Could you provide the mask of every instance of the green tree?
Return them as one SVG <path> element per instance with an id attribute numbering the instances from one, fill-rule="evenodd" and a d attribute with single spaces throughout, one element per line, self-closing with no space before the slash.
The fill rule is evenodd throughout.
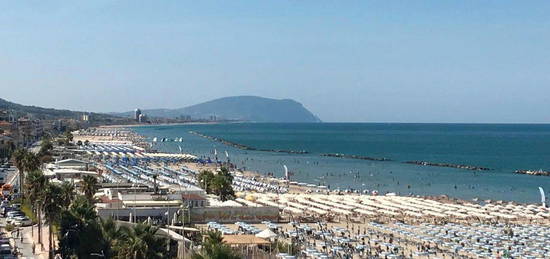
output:
<path id="1" fill-rule="evenodd" d="M 289 243 L 278 240 L 278 241 L 275 242 L 274 246 L 277 250 L 278 252 L 283 253 L 288 253 L 291 255 L 295 255 L 299 253 L 300 247 L 299 249 L 299 244 L 296 242 Z"/>
<path id="2" fill-rule="evenodd" d="M 124 229 L 126 227 L 119 227 L 116 223 L 112 218 L 104 219 L 100 219 L 100 223 L 102 232 L 103 242 L 103 250 L 106 258 L 113 258 L 117 256 L 116 250 L 114 248 L 119 246 L 118 242 L 122 242 L 123 237 L 126 236 L 123 234 L 129 231 Z"/>
<path id="3" fill-rule="evenodd" d="M 80 182 L 80 190 L 86 197 L 90 202 L 93 202 L 95 193 L 97 192 L 98 188 L 98 181 L 96 177 L 89 175 L 85 175 Z"/>
<path id="4" fill-rule="evenodd" d="M 65 145 L 70 145 L 70 142 L 72 142 L 74 138 L 73 134 L 69 131 L 67 131 L 64 133 L 64 137 Z"/>
<path id="5" fill-rule="evenodd" d="M 116 258 L 133 259 L 157 259 L 164 258 L 168 253 L 166 248 L 167 241 L 163 238 L 159 238 L 156 234 L 158 228 L 148 224 L 137 223 L 133 228 L 122 228 L 121 238 L 117 241 L 115 249 L 116 249 Z"/>
<path id="6" fill-rule="evenodd" d="M 93 205 L 84 196 L 78 196 L 71 205 L 69 209 L 62 210 L 59 222 L 59 249 L 63 258 L 69 258 L 73 257 L 80 258 L 90 258 L 92 254 L 102 254 L 104 250 L 108 247 L 103 238 L 102 227 L 99 221 Z"/>
<path id="7" fill-rule="evenodd" d="M 38 156 L 42 164 L 43 163 L 47 163 L 53 161 L 51 150 L 53 150 L 53 145 L 50 139 L 51 138 L 45 137 L 42 140 L 40 149 L 38 153 Z"/>
<path id="8" fill-rule="evenodd" d="M 218 195 L 222 201 L 230 200 L 235 198 L 235 194 L 232 185 L 233 177 L 227 168 L 222 167 L 219 172 L 215 174 L 208 170 L 201 171 L 197 177 L 198 182 L 200 187 L 204 189 L 208 193 Z"/>
<path id="9" fill-rule="evenodd" d="M 31 152 L 26 152 L 24 159 L 24 170 L 25 172 L 29 172 L 34 171 L 40 169 L 41 164 L 40 160 L 38 156 Z"/>
<path id="10" fill-rule="evenodd" d="M 231 175 L 226 167 L 222 167 L 220 171 L 214 178 L 212 183 L 214 194 L 218 195 L 222 201 L 230 200 L 235 198 L 235 194 L 233 189 L 232 186 L 233 176 Z"/>
<path id="11" fill-rule="evenodd" d="M 60 198 L 59 203 L 60 201 L 60 206 L 64 209 L 68 209 L 75 197 L 75 185 L 69 182 L 63 182 L 60 187 Z"/>
<path id="12" fill-rule="evenodd" d="M 28 172 L 26 184 L 27 198 L 30 204 L 35 217 L 38 223 L 38 238 L 40 245 L 42 241 L 41 207 L 43 196 L 44 189 L 47 181 L 44 175 L 41 171 L 36 170 L 29 173 Z M 34 227 L 33 230 L 33 236 L 34 234 Z"/>
<path id="13" fill-rule="evenodd" d="M 51 183 L 47 183 L 44 189 L 42 207 L 48 226 L 49 231 L 49 244 L 50 258 L 53 257 L 53 245 L 54 247 L 53 238 L 53 225 L 57 223 L 60 218 L 62 210 L 62 206 L 59 202 L 61 199 L 61 188 L 59 185 Z"/>
<path id="14" fill-rule="evenodd" d="M 13 155 L 13 159 L 16 166 L 19 172 L 19 179 L 20 193 L 24 199 L 25 192 L 24 190 L 25 184 L 25 172 L 30 172 L 38 170 L 41 166 L 41 162 L 38 157 L 34 154 L 24 149 L 17 149 Z"/>
<path id="15" fill-rule="evenodd" d="M 209 231 L 206 235 L 204 242 L 203 242 L 201 251 L 192 255 L 192 259 L 237 259 L 241 257 L 227 245 L 223 241 L 223 237 L 219 231 Z"/>
<path id="16" fill-rule="evenodd" d="M 22 187 L 24 179 L 25 162 L 25 158 L 28 151 L 22 148 L 19 148 L 13 152 L 12 157 L 12 158 L 17 169 L 18 169 L 19 176 L 20 192 L 23 188 Z"/>
<path id="17" fill-rule="evenodd" d="M 42 154 L 46 154 L 53 150 L 53 145 L 50 139 L 51 138 L 43 138 L 42 140 L 40 149 L 39 153 Z"/>
<path id="18" fill-rule="evenodd" d="M 197 177 L 197 181 L 198 181 L 200 187 L 204 189 L 207 193 L 212 193 L 212 182 L 214 178 L 214 174 L 209 170 L 202 170 Z"/>

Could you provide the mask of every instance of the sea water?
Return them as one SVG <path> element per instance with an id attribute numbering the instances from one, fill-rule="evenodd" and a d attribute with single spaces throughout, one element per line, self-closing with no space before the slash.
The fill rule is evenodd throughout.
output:
<path id="1" fill-rule="evenodd" d="M 404 195 L 444 195 L 465 199 L 511 200 L 521 202 L 540 202 L 538 186 L 550 191 L 550 177 L 514 174 L 514 170 L 550 170 L 550 125 L 510 124 L 408 124 L 386 123 L 309 123 L 299 124 L 271 123 L 229 123 L 225 124 L 199 124 L 133 127 L 136 132 L 149 138 L 183 138 L 183 142 L 164 142 L 154 145 L 159 151 L 179 152 L 179 146 L 187 153 L 213 158 L 215 149 L 220 160 L 226 160 L 225 151 L 229 154 L 229 159 L 238 166 L 264 174 L 269 172 L 279 177 L 284 176 L 283 164 L 293 173 L 292 180 L 329 186 L 332 189 L 376 190 L 380 192 L 394 192 Z M 190 130 L 259 149 L 307 151 L 307 154 L 295 154 L 242 150 L 189 133 Z M 487 167 L 492 171 L 475 171 L 460 169 L 414 165 L 402 163 L 413 160 Z M 390 159 L 393 161 L 374 161 L 320 156 L 327 153 L 335 153 Z"/>

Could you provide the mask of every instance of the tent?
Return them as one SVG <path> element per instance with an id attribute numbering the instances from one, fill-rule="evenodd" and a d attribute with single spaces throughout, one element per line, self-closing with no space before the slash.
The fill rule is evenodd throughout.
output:
<path id="1" fill-rule="evenodd" d="M 277 234 L 273 233 L 270 229 L 265 229 L 265 230 L 255 235 L 257 237 L 265 239 L 269 239 L 277 237 Z"/>

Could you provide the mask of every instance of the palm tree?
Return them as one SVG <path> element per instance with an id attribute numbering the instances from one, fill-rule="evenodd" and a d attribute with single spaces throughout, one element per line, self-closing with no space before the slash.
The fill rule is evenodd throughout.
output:
<path id="1" fill-rule="evenodd" d="M 26 186 L 27 196 L 32 208 L 32 210 L 38 223 L 38 233 L 39 243 L 41 244 L 42 239 L 41 222 L 41 218 L 40 207 L 43 195 L 44 188 L 46 184 L 46 179 L 44 175 L 41 171 L 35 170 L 37 171 L 32 171 L 28 173 L 27 177 Z M 32 227 L 32 233 L 34 237 L 34 227 Z"/>
<path id="2" fill-rule="evenodd" d="M 52 227 L 59 219 L 61 215 L 62 208 L 59 202 L 61 199 L 61 187 L 55 184 L 51 183 L 47 183 L 44 189 L 42 207 L 46 220 L 48 224 L 49 234 L 49 257 L 52 258 L 53 256 L 53 234 Z"/>
<path id="3" fill-rule="evenodd" d="M 89 258 L 91 253 L 98 254 L 107 247 L 102 237 L 102 227 L 98 219 L 98 216 L 93 205 L 84 196 L 78 196 L 72 203 L 68 209 L 62 209 L 59 220 L 59 230 L 58 234 L 59 240 L 59 250 L 63 258 Z"/>
<path id="4" fill-rule="evenodd" d="M 63 209 L 68 209 L 72 202 L 73 202 L 75 195 L 75 185 L 69 182 L 63 182 L 60 187 L 61 192 L 60 195 L 60 204 Z"/>
<path id="5" fill-rule="evenodd" d="M 233 177 L 230 173 L 228 169 L 226 167 L 222 167 L 220 171 L 217 175 L 215 175 L 213 180 L 211 184 L 213 186 L 213 190 L 214 194 L 218 195 L 222 201 L 230 200 L 235 198 L 235 194 L 233 189 L 232 186 Z"/>
<path id="6" fill-rule="evenodd" d="M 19 177 L 19 189 L 20 193 L 22 192 L 23 188 L 23 181 L 24 175 L 23 175 L 25 167 L 25 162 L 24 162 L 27 152 L 24 148 L 19 148 L 12 153 L 12 158 L 17 169 L 18 169 Z"/>
<path id="7" fill-rule="evenodd" d="M 98 181 L 96 177 L 88 175 L 85 175 L 80 183 L 81 184 L 80 188 L 81 192 L 85 195 L 90 202 L 93 202 L 94 196 L 97 191 L 98 187 Z"/>
<path id="8" fill-rule="evenodd" d="M 122 234 L 127 232 L 126 227 L 119 227 L 116 223 L 112 218 L 105 219 L 99 218 L 100 222 L 101 229 L 104 245 L 103 243 L 103 248 L 104 254 L 106 258 L 112 258 L 116 257 L 116 252 L 114 248 L 118 246 L 118 244 L 124 235 Z"/>
<path id="9" fill-rule="evenodd" d="M 82 196 L 77 196 L 74 200 L 70 208 L 71 214 L 72 212 L 75 216 L 83 221 L 93 221 L 97 219 L 97 213 L 96 213 L 94 204 L 90 203 L 88 199 Z"/>
<path id="10" fill-rule="evenodd" d="M 24 189 L 25 185 L 25 172 L 30 172 L 38 170 L 40 168 L 41 162 L 39 158 L 34 154 L 20 148 L 15 156 L 14 154 L 16 166 L 19 171 L 19 175 L 20 193 L 22 198 L 24 198 L 25 193 Z"/>
<path id="11" fill-rule="evenodd" d="M 116 245 L 116 258 L 146 259 L 157 259 L 163 258 L 167 255 L 166 244 L 166 239 L 157 237 L 156 235 L 158 228 L 148 224 L 138 223 L 132 228 L 121 228 L 121 236 Z"/>
<path id="12" fill-rule="evenodd" d="M 28 172 L 34 171 L 40 169 L 41 163 L 39 157 L 35 154 L 31 152 L 26 152 L 24 159 L 24 169 L 27 173 Z"/>

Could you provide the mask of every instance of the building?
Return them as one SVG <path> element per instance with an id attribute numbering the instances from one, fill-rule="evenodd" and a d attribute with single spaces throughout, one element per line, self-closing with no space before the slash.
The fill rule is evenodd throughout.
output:
<path id="1" fill-rule="evenodd" d="M 142 113 L 140 109 L 138 107 L 136 110 L 135 108 L 135 112 L 134 117 L 135 121 L 139 122 L 140 116 Z"/>
<path id="2" fill-rule="evenodd" d="M 12 155 L 11 154 L 15 149 L 15 144 L 13 138 L 0 134 L 0 159 L 7 158 L 8 158 Z"/>
<path id="3" fill-rule="evenodd" d="M 133 222 L 140 222 L 149 218 L 166 222 L 172 222 L 183 209 L 182 204 L 182 196 L 177 194 L 155 194 L 151 192 L 142 192 L 142 187 L 138 190 L 136 187 L 124 188 L 118 188 L 109 188 L 101 189 L 96 195 L 101 201 L 95 205 L 99 216 L 104 218 L 111 217 Z"/>
<path id="4" fill-rule="evenodd" d="M 84 170 L 88 170 L 90 164 L 87 162 L 75 159 L 66 159 L 64 160 L 56 161 L 55 163 L 47 165 L 46 167 L 48 168 L 63 169 L 69 169 Z"/>
<path id="5" fill-rule="evenodd" d="M 0 121 L 10 121 L 10 115 L 9 111 L 5 110 L 0 110 Z"/>
<path id="6" fill-rule="evenodd" d="M 83 176 L 88 175 L 98 177 L 98 173 L 93 171 L 88 171 L 90 168 L 89 163 L 87 162 L 75 159 L 66 159 L 45 165 L 44 175 L 50 179 L 61 182 L 64 181 L 69 181 L 75 183 L 79 183 Z"/>
<path id="7" fill-rule="evenodd" d="M 83 115 L 82 113 L 80 120 L 84 122 L 90 122 L 91 118 L 90 114 L 84 113 Z"/>
<path id="8" fill-rule="evenodd" d="M 19 144 L 27 146 L 37 141 L 42 137 L 43 133 L 43 126 L 41 120 L 33 120 L 25 118 L 20 118 L 14 123 L 16 130 L 13 131 L 17 133 L 16 138 Z"/>
<path id="9" fill-rule="evenodd" d="M 138 117 L 138 122 L 140 123 L 144 123 L 148 120 L 147 119 L 145 114 L 140 114 Z"/>
<path id="10" fill-rule="evenodd" d="M 50 170 L 44 170 L 44 175 L 51 180 L 56 179 L 58 182 L 67 181 L 75 183 L 78 183 L 83 177 L 87 175 L 91 176 L 98 177 L 98 173 L 97 172 L 89 171 L 85 171 L 73 169 L 54 169 Z"/>
<path id="11" fill-rule="evenodd" d="M 185 206 L 191 208 L 205 207 L 208 206 L 208 199 L 205 197 L 197 194 L 189 193 L 187 194 L 182 194 L 182 200 Z"/>

